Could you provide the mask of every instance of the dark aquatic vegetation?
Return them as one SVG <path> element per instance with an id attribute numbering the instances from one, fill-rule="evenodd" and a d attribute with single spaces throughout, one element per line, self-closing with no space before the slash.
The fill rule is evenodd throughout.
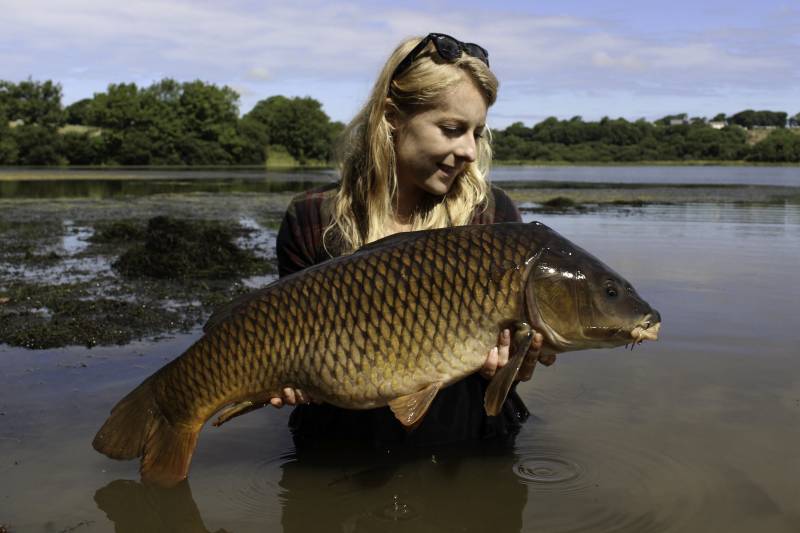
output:
<path id="1" fill-rule="evenodd" d="M 545 354 L 615 346 L 657 338 L 661 316 L 639 297 L 631 285 L 607 266 L 544 225 L 534 222 L 459 227 L 394 235 L 368 245 L 354 253 L 313 267 L 239 298 L 215 312 L 206 326 L 206 334 L 183 354 L 145 380 L 117 404 L 92 443 L 97 450 L 115 459 L 141 458 L 142 479 L 161 485 L 173 485 L 186 477 L 199 432 L 206 421 L 223 408 L 217 424 L 260 407 L 287 385 L 307 391 L 313 398 L 346 408 L 365 409 L 389 405 L 401 424 L 412 427 L 420 421 L 438 391 L 481 368 L 487 348 L 496 342 L 498 331 L 509 326 L 513 332 L 511 361 L 494 377 L 485 395 L 487 414 L 497 415 L 531 342 L 532 329 L 543 333 Z"/>
<path id="2" fill-rule="evenodd" d="M 251 251 L 242 249 L 234 243 L 234 230 L 215 222 L 200 222 L 157 216 L 149 220 L 143 235 L 145 242 L 135 245 L 121 256 L 112 266 L 125 275 L 131 277 L 148 277 L 165 279 L 198 278 L 229 278 L 250 274 L 263 273 L 267 268 L 267 264 L 256 257 Z M 134 227 L 118 224 L 109 228 L 99 236 L 102 240 L 137 234 Z"/>

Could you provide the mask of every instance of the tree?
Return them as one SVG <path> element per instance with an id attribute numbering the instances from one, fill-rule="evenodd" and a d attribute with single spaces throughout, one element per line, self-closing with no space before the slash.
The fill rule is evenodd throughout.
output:
<path id="1" fill-rule="evenodd" d="M 235 162 L 232 152 L 236 151 L 241 143 L 237 127 L 239 95 L 227 86 L 221 88 L 198 80 L 181 84 L 178 102 L 178 118 L 183 131 L 179 144 L 183 162 L 189 164 L 229 164 Z"/>
<path id="2" fill-rule="evenodd" d="M 335 128 L 331 123 L 329 118 L 322 109 L 321 103 L 309 97 L 301 98 L 297 97 L 289 99 L 283 96 L 273 96 L 258 102 L 244 118 L 254 124 L 261 124 L 262 134 L 268 139 L 270 144 L 279 144 L 285 147 L 288 153 L 303 165 L 310 159 L 329 161 L 333 154 L 331 139 Z"/>
<path id="3" fill-rule="evenodd" d="M 5 108 L 0 104 L 0 165 L 11 165 L 17 163 L 18 150 L 12 131 L 8 124 L 8 120 L 5 112 Z"/>
<path id="4" fill-rule="evenodd" d="M 753 161 L 766 162 L 800 162 L 800 136 L 784 129 L 779 129 L 770 133 L 768 137 L 754 146 L 748 159 Z"/>
<path id="5" fill-rule="evenodd" d="M 106 93 L 97 93 L 88 108 L 86 121 L 103 129 L 106 151 L 102 160 L 124 164 L 195 165 L 214 165 L 238 163 L 242 160 L 263 162 L 263 156 L 259 157 L 256 150 L 251 149 L 241 134 L 238 117 L 238 93 L 227 87 L 220 87 L 197 80 L 183 83 L 166 77 L 146 88 L 139 88 L 134 84 L 110 84 Z"/>
<path id="6" fill-rule="evenodd" d="M 61 139 L 55 130 L 37 124 L 29 125 L 25 124 L 15 127 L 12 131 L 18 150 L 18 163 L 25 165 L 55 165 L 61 163 Z"/>
<path id="7" fill-rule="evenodd" d="M 64 115 L 61 102 L 62 93 L 60 84 L 56 84 L 49 80 L 43 82 L 39 82 L 28 79 L 17 84 L 7 81 L 0 80 L 0 105 L 5 109 L 7 121 L 14 121 L 21 120 L 24 125 L 37 125 L 48 128 L 54 129 L 64 124 Z"/>
<path id="8" fill-rule="evenodd" d="M 788 114 L 784 112 L 762 111 L 756 111 L 748 109 L 735 114 L 730 119 L 730 123 L 739 125 L 748 129 L 757 126 L 763 126 L 785 127 L 786 121 Z"/>
<path id="9" fill-rule="evenodd" d="M 62 153 L 70 165 L 92 165 L 103 163 L 104 147 L 103 139 L 100 135 L 94 134 L 67 132 L 62 136 L 61 143 L 61 147 Z"/>
<path id="10" fill-rule="evenodd" d="M 256 120 L 245 116 L 238 123 L 238 130 L 241 143 L 237 153 L 236 161 L 242 164 L 264 164 L 267 160 L 267 146 L 270 142 L 263 124 Z"/>
<path id="11" fill-rule="evenodd" d="M 67 124 L 74 125 L 91 125 L 91 115 L 92 99 L 88 98 L 83 99 L 75 102 L 65 108 L 65 120 Z"/>

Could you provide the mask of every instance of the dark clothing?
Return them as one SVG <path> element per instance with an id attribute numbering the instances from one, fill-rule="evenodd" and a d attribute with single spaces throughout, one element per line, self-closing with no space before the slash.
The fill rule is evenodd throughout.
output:
<path id="1" fill-rule="evenodd" d="M 514 390 L 510 391 L 500 415 L 488 418 L 483 407 L 484 394 L 489 382 L 476 373 L 438 392 L 420 426 L 409 432 L 402 427 L 388 407 L 360 411 L 343 409 L 329 404 L 302 405 L 295 408 L 289 421 L 297 447 L 345 441 L 380 448 L 401 446 L 422 447 L 451 442 L 484 439 L 512 439 L 529 413 Z M 330 235 L 323 247 L 323 232 L 330 222 L 333 202 L 338 184 L 330 184 L 310 190 L 295 197 L 290 204 L 281 226 L 276 243 L 280 276 L 290 274 L 339 255 L 336 235 Z M 520 221 L 520 215 L 513 203 L 503 191 L 493 187 L 485 209 L 477 209 L 471 224 Z"/>

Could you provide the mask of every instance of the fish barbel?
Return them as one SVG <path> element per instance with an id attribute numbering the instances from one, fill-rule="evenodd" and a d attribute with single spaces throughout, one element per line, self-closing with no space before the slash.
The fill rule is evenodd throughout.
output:
<path id="1" fill-rule="evenodd" d="M 168 486 L 185 479 L 200 430 L 207 420 L 222 409 L 217 424 L 266 404 L 286 387 L 301 389 L 317 400 L 352 409 L 366 409 L 389 405 L 401 424 L 412 427 L 420 421 L 438 390 L 480 369 L 500 330 L 512 329 L 510 362 L 495 375 L 486 392 L 485 405 L 488 415 L 497 415 L 529 347 L 534 329 L 544 336 L 543 353 L 618 346 L 657 338 L 661 315 L 640 298 L 630 284 L 603 263 L 539 222 L 457 227 L 396 234 L 367 245 L 352 254 L 339 257 L 278 280 L 263 289 L 242 296 L 213 313 L 203 337 L 125 396 L 114 408 L 92 443 L 95 449 L 114 459 L 140 458 L 142 480 Z"/>

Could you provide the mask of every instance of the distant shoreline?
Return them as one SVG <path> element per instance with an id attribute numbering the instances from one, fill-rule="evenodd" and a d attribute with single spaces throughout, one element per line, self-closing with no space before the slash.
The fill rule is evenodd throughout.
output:
<path id="1" fill-rule="evenodd" d="M 327 174 L 335 172 L 335 167 L 330 166 L 191 166 L 12 166 L 0 167 L 0 181 L 67 180 L 88 180 L 163 179 L 162 176 L 147 177 L 145 173 L 149 171 L 193 172 L 202 171 L 222 172 L 227 171 L 279 172 L 309 174 L 317 172 Z M 491 168 L 537 167 L 541 168 L 556 167 L 702 167 L 733 167 L 742 168 L 746 167 L 761 168 L 800 168 L 800 163 L 757 163 L 746 161 L 714 161 L 708 160 L 674 161 L 612 162 L 577 162 L 522 160 L 495 160 Z M 126 174 L 133 171 L 137 174 Z"/>

